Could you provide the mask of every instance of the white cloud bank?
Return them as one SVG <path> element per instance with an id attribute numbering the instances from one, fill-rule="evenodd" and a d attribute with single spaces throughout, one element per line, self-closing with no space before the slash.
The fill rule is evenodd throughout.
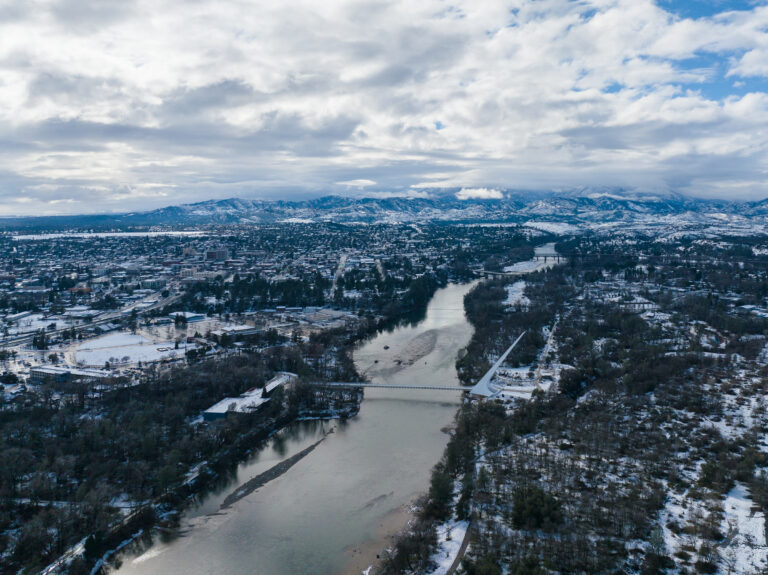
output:
<path id="1" fill-rule="evenodd" d="M 478 199 L 503 199 L 503 194 L 500 190 L 484 188 L 463 188 L 455 194 L 457 199 L 461 200 Z"/>
<path id="2" fill-rule="evenodd" d="M 364 188 L 377 185 L 375 181 L 366 179 L 356 179 L 347 181 L 337 182 L 338 185 L 354 188 Z"/>
<path id="3" fill-rule="evenodd" d="M 241 196 L 287 197 L 364 188 L 366 193 L 440 187 L 533 189 L 600 185 L 672 190 L 724 197 L 765 197 L 768 165 L 768 7 L 759 2 L 748 10 L 728 11 L 729 2 L 718 3 L 720 14 L 685 20 L 650 0 L 459 0 L 455 1 L 299 0 L 260 3 L 210 0 L 180 1 L 11 0 L 0 4 L 0 214 L 140 209 L 214 197 Z"/>

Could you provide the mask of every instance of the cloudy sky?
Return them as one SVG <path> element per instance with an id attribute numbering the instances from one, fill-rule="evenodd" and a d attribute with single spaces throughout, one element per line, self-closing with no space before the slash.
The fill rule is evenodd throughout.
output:
<path id="1" fill-rule="evenodd" d="M 768 197 L 768 1 L 734 0 L 404 0 L 283 0 L 279 1 L 163 0 L 0 0 L 0 215 L 136 210 L 221 197 L 297 198 L 323 194 L 423 193 L 432 188 L 472 187 L 530 189 L 617 186 L 729 198 Z"/>

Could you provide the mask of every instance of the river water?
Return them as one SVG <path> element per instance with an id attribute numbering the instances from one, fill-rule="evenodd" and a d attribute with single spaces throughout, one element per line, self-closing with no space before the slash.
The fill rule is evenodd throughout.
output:
<path id="1" fill-rule="evenodd" d="M 157 541 L 146 550 L 124 555 L 120 575 L 147 575 L 240 574 L 275 575 L 359 573 L 374 561 L 377 554 L 408 520 L 408 505 L 427 489 L 431 468 L 439 461 L 448 439 L 446 429 L 453 421 L 460 399 L 459 392 L 367 388 L 359 414 L 347 422 L 306 422 L 293 425 L 273 439 L 256 457 L 238 467 L 236 480 L 183 514 L 180 536 L 166 542 Z M 473 331 L 463 312 L 463 298 L 473 285 L 451 285 L 436 292 L 421 323 L 378 335 L 353 354 L 358 370 L 376 384 L 459 385 L 454 367 L 458 352 L 468 343 Z M 239 485 L 307 447 L 332 430 L 318 447 L 284 474 L 221 512 L 222 500 Z"/>

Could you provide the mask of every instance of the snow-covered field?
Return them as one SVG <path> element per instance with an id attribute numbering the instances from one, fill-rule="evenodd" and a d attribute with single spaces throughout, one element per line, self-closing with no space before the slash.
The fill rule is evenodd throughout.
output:
<path id="1" fill-rule="evenodd" d="M 725 563 L 731 567 L 733 573 L 764 572 L 768 559 L 768 548 L 766 548 L 765 527 L 765 517 L 762 511 L 753 510 L 753 503 L 745 486 L 737 483 L 735 487 L 729 492 L 723 504 L 725 516 L 721 530 L 725 535 L 730 544 L 725 549 L 723 553 Z"/>
<path id="2" fill-rule="evenodd" d="M 534 270 L 540 266 L 542 263 L 535 260 L 529 260 L 531 261 L 518 262 L 510 266 L 506 266 L 503 271 L 508 273 L 521 272 L 529 272 Z"/>
<path id="3" fill-rule="evenodd" d="M 163 342 L 155 343 L 138 334 L 122 333 L 115 333 L 82 343 L 77 348 L 75 354 L 75 361 L 78 365 L 93 366 L 102 366 L 108 362 L 112 364 L 132 364 L 140 362 L 150 362 L 184 356 L 185 350 L 183 346 L 178 349 L 174 349 L 174 342 Z"/>
<path id="4" fill-rule="evenodd" d="M 60 317 L 46 317 L 42 314 L 33 314 L 19 320 L 14 327 L 9 328 L 9 335 L 13 335 L 36 332 L 40 330 L 48 330 L 50 326 L 56 326 L 52 329 L 63 329 L 72 325 L 72 322 L 66 321 Z"/>
<path id="5" fill-rule="evenodd" d="M 503 304 L 505 306 L 511 307 L 516 305 L 527 306 L 530 304 L 530 300 L 523 294 L 526 286 L 526 282 L 521 280 L 506 286 L 507 297 Z"/>

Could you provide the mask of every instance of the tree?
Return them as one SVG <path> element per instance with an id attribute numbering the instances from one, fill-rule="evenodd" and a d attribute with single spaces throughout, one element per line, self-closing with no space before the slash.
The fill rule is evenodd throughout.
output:
<path id="1" fill-rule="evenodd" d="M 86 540 L 84 547 L 84 554 L 86 559 L 93 561 L 100 557 L 103 552 L 103 536 L 99 533 L 91 534 Z"/>
<path id="2" fill-rule="evenodd" d="M 429 497 L 429 503 L 426 509 L 427 515 L 435 519 L 442 520 L 446 519 L 450 510 L 450 504 L 452 499 L 453 489 L 453 481 L 449 474 L 441 467 L 437 467 L 433 472 L 430 484 Z"/>
<path id="3" fill-rule="evenodd" d="M 532 485 L 516 489 L 513 496 L 513 504 L 512 521 L 515 528 L 520 529 L 533 530 L 538 529 L 551 530 L 563 521 L 563 517 L 560 503 L 556 498 L 537 486 Z"/>
<path id="4" fill-rule="evenodd" d="M 464 478 L 460 497 L 457 503 L 456 510 L 456 515 L 458 520 L 467 520 L 470 516 L 470 508 L 473 491 L 473 481 L 471 473 L 467 473 Z"/>
<path id="5" fill-rule="evenodd" d="M 44 330 L 39 330 L 33 338 L 32 340 L 32 344 L 35 349 L 42 350 L 48 350 L 48 337 Z"/>

